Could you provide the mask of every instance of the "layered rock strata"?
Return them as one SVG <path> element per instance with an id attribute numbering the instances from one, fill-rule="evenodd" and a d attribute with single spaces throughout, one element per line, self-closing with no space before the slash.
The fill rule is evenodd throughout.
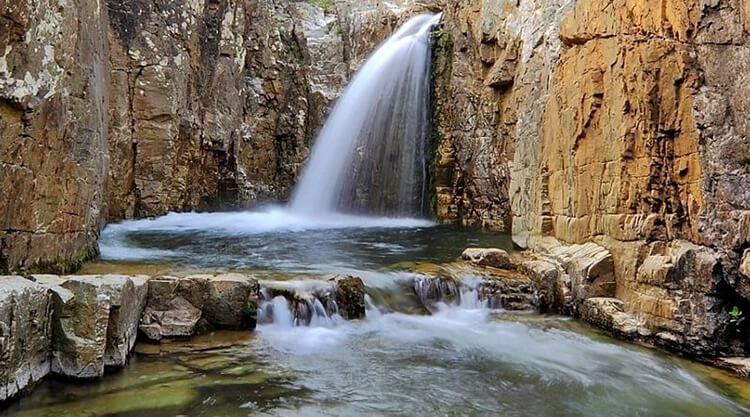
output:
<path id="1" fill-rule="evenodd" d="M 38 271 L 68 273 L 96 254 L 99 231 L 104 222 L 159 215 L 174 211 L 244 208 L 262 201 L 285 201 L 328 111 L 349 78 L 375 46 L 410 16 L 428 7 L 409 1 L 338 1 L 323 8 L 305 1 L 250 0 L 195 1 L 191 0 L 126 1 L 122 0 L 74 0 L 68 3 L 24 1 L 0 1 L 0 190 L 13 197 L 0 200 L 0 271 Z"/>
<path id="2" fill-rule="evenodd" d="M 588 298 L 617 298 L 606 305 L 640 317 L 662 341 L 679 349 L 699 353 L 748 354 L 750 335 L 747 325 L 733 326 L 730 311 L 750 312 L 750 287 L 743 267 L 750 240 L 750 164 L 750 131 L 743 115 L 750 106 L 746 80 L 750 77 L 750 29 L 747 0 L 660 2 L 633 0 L 556 0 L 477 2 L 443 2 L 444 24 L 435 44 L 433 113 L 435 148 L 433 167 L 436 212 L 442 219 L 510 231 L 517 245 L 549 255 L 544 238 L 555 238 L 565 247 L 595 243 L 608 252 L 613 271 L 605 292 L 580 296 L 581 282 L 563 266 L 572 283 L 551 288 L 542 298 L 565 307 L 568 296 L 576 309 Z M 535 260 L 539 278 L 547 281 L 561 260 L 553 256 Z"/>

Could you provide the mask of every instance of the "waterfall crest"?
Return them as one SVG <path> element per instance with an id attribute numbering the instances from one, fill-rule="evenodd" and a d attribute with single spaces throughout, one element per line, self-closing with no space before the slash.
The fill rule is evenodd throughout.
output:
<path id="1" fill-rule="evenodd" d="M 412 18 L 384 43 L 368 60 L 354 78 L 332 111 L 315 143 L 307 166 L 293 194 L 291 206 L 295 212 L 318 215 L 339 211 L 363 214 L 420 216 L 424 213 L 427 170 L 427 142 L 429 131 L 430 66 L 431 62 L 430 29 L 439 22 L 440 14 L 424 14 Z"/>

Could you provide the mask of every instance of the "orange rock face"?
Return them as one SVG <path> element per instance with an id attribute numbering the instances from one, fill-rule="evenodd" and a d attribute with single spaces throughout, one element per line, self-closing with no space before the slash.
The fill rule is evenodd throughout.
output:
<path id="1" fill-rule="evenodd" d="M 750 282 L 738 271 L 743 252 L 750 243 L 750 131 L 747 115 L 750 108 L 750 39 L 747 0 L 567 0 L 446 3 L 442 45 L 438 43 L 435 76 L 436 164 L 437 180 L 436 212 L 444 219 L 511 230 L 516 244 L 534 249 L 542 238 L 552 237 L 568 243 L 598 242 L 612 252 L 618 294 L 626 313 L 637 315 L 667 340 L 719 340 L 725 336 L 726 312 L 734 303 L 750 309 Z M 684 276 L 668 280 L 657 278 L 675 271 Z M 487 201 L 496 202 L 489 211 Z"/>

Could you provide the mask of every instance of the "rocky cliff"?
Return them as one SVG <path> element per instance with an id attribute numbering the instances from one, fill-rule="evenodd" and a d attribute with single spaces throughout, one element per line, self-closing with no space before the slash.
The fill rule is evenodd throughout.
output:
<path id="1" fill-rule="evenodd" d="M 750 123 L 745 115 L 750 107 L 750 0 L 497 0 L 425 1 L 145 0 L 0 0 L 0 191 L 0 270 L 71 269 L 95 252 L 99 229 L 105 222 L 177 211 L 248 207 L 259 201 L 285 200 L 329 107 L 370 50 L 408 16 L 426 9 L 443 9 L 443 24 L 435 39 L 432 177 L 435 213 L 440 219 L 511 232 L 517 245 L 551 256 L 574 282 L 580 262 L 571 259 L 581 251 L 609 261 L 614 282 L 591 298 L 610 299 L 671 347 L 690 344 L 695 353 L 747 351 L 749 326 L 732 327 L 729 312 L 735 306 L 750 315 Z M 593 241 L 608 253 L 583 244 Z"/>
<path id="2" fill-rule="evenodd" d="M 447 1 L 442 32 L 436 43 L 434 115 L 436 146 L 435 165 L 436 211 L 441 218 L 511 231 L 517 245 L 549 254 L 551 238 L 570 244 L 594 241 L 611 252 L 616 284 L 605 296 L 623 300 L 625 312 L 633 313 L 668 344 L 689 346 L 692 351 L 712 350 L 717 340 L 726 341 L 725 349 L 747 350 L 748 330 L 731 328 L 728 311 L 735 306 L 750 313 L 750 277 L 738 268 L 750 245 L 750 128 L 746 115 L 750 105 L 750 3 L 746 0 L 687 0 L 671 1 L 612 0 Z"/>
<path id="3" fill-rule="evenodd" d="M 382 2 L 254 0 L 0 0 L 0 189 L 4 193 L 0 203 L 0 270 L 71 270 L 95 253 L 99 228 L 108 221 L 160 215 L 170 211 L 209 210 L 248 207 L 262 201 L 285 200 L 331 103 L 338 97 L 348 79 L 374 47 L 404 20 L 427 6 L 408 1 Z"/>

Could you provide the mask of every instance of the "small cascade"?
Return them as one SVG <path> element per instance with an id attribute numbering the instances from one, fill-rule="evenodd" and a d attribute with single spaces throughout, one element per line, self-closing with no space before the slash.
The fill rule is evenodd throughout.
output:
<path id="1" fill-rule="evenodd" d="M 356 75 L 332 111 L 313 147 L 309 161 L 294 192 L 291 205 L 295 212 L 317 216 L 339 211 L 392 216 L 396 215 L 419 216 L 424 214 L 427 176 L 427 143 L 429 132 L 429 113 L 431 50 L 429 41 L 431 28 L 439 22 L 440 15 L 426 14 L 412 18 L 384 43 L 368 60 Z"/>
<path id="2" fill-rule="evenodd" d="M 437 304 L 441 303 L 449 305 L 460 304 L 461 298 L 461 294 L 460 283 L 450 278 L 436 278 L 425 276 L 421 276 L 414 279 L 414 290 L 423 306 L 430 312 L 435 312 L 438 308 Z"/>
<path id="3" fill-rule="evenodd" d="M 440 309 L 440 305 L 452 305 L 468 309 L 484 308 L 514 310 L 529 310 L 538 305 L 534 287 L 512 280 L 490 279 L 468 276 L 460 278 L 424 275 L 415 278 L 413 284 L 414 291 L 422 303 L 432 313 Z"/>
<path id="4" fill-rule="evenodd" d="M 301 290 L 282 288 L 272 288 L 262 287 L 260 291 L 260 300 L 258 310 L 258 324 L 273 324 L 278 327 L 288 328 L 302 326 L 329 327 L 343 320 L 339 312 L 339 308 L 335 298 L 335 292 L 333 287 L 327 287 L 317 288 L 308 292 Z"/>

